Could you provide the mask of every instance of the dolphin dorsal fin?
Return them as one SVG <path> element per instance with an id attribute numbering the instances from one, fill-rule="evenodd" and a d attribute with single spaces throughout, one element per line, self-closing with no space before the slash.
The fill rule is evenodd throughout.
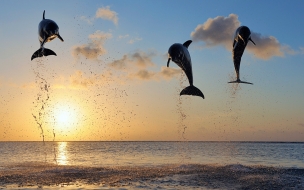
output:
<path id="1" fill-rule="evenodd" d="M 192 42 L 192 40 L 187 40 L 189 41 L 184 42 L 183 47 L 184 45 L 187 49 L 188 47 Z"/>
<path id="2" fill-rule="evenodd" d="M 45 19 L 45 11 L 44 9 L 43 15 L 43 19 Z"/>

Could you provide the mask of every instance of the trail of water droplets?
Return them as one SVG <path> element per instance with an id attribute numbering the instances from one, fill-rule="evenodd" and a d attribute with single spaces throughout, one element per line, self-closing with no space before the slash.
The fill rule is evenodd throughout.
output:
<path id="1" fill-rule="evenodd" d="M 188 143 L 185 143 L 189 140 L 186 137 L 186 133 L 188 126 L 187 128 L 186 122 L 187 116 L 186 111 L 184 107 L 183 102 L 185 102 L 189 103 L 188 100 L 189 97 L 187 96 L 181 96 L 179 95 L 181 90 L 185 88 L 184 83 L 187 82 L 187 78 L 185 76 L 184 72 L 181 72 L 181 75 L 179 79 L 179 88 L 176 88 L 177 93 L 176 104 L 177 108 L 176 111 L 178 115 L 177 125 L 178 141 L 180 141 L 178 144 L 178 151 L 180 155 L 180 159 L 181 158 L 179 162 L 180 164 L 184 163 L 188 160 L 191 159 L 187 154 L 187 150 L 188 152 L 190 148 Z"/>
<path id="2" fill-rule="evenodd" d="M 35 69 L 32 65 L 32 69 L 35 75 L 35 83 L 39 90 L 33 103 L 34 105 L 34 110 L 32 111 L 32 115 L 37 125 L 40 130 L 40 134 L 42 138 L 43 142 L 44 142 L 45 138 L 44 130 L 45 118 L 47 114 L 46 109 L 49 103 L 50 99 L 50 85 L 47 81 L 44 75 L 45 69 L 45 67 L 43 63 L 43 59 L 38 59 L 37 62 Z"/>

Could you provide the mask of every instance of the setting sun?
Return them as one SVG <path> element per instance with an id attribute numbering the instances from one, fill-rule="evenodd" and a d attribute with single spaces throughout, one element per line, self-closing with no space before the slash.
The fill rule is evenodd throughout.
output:
<path id="1" fill-rule="evenodd" d="M 73 113 L 69 112 L 70 111 L 65 109 L 63 110 L 59 110 L 56 116 L 56 119 L 58 123 L 66 124 L 72 121 L 73 118 L 72 117 Z"/>
<path id="2" fill-rule="evenodd" d="M 60 129 L 60 131 L 64 130 L 68 130 L 72 128 L 76 125 L 78 121 L 77 118 L 78 112 L 77 108 L 73 105 L 65 104 L 57 104 L 54 109 L 53 111 L 54 115 L 54 120 L 55 128 Z"/>

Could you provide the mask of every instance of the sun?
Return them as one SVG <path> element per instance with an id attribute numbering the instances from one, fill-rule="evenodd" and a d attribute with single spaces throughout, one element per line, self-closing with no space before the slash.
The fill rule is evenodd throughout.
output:
<path id="1" fill-rule="evenodd" d="M 65 109 L 61 109 L 63 110 L 58 110 L 56 117 L 57 122 L 62 124 L 66 124 L 71 123 L 71 122 L 73 119 L 73 112 L 72 114 L 69 110 Z"/>
<path id="2" fill-rule="evenodd" d="M 53 116 L 55 128 L 60 130 L 61 131 L 68 131 L 70 130 L 77 125 L 78 119 L 78 112 L 74 105 L 64 104 L 58 104 L 54 107 L 53 111 L 54 115 Z"/>

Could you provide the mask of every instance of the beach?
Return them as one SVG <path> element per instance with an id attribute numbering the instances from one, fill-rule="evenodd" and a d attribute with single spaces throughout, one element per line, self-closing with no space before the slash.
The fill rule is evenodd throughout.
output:
<path id="1" fill-rule="evenodd" d="M 288 169 L 269 167 L 248 167 L 241 165 L 229 165 L 225 166 L 215 165 L 188 165 L 153 167 L 138 167 L 96 168 L 57 166 L 47 166 L 42 164 L 30 167 L 26 166 L 17 166 L 20 168 L 4 173 L 2 172 L 0 177 L 1 185 L 1 189 L 56 189 L 60 188 L 71 189 L 160 189 L 304 189 L 304 169 Z"/>

